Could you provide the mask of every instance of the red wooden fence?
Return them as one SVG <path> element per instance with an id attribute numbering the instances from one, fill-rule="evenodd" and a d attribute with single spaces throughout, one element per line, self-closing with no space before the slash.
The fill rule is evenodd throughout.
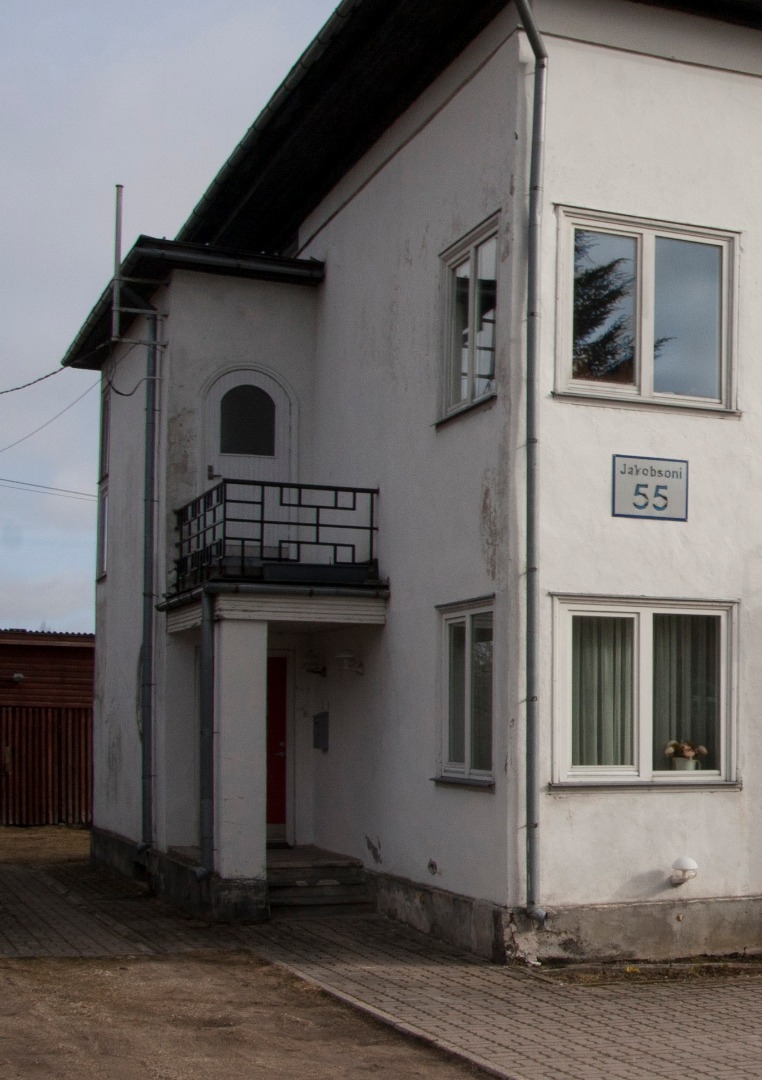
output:
<path id="1" fill-rule="evenodd" d="M 92 709 L 84 707 L 67 708 L 15 705 L 0 707 L 0 747 L 2 754 L 0 773 L 0 825 L 90 824 L 92 814 Z"/>

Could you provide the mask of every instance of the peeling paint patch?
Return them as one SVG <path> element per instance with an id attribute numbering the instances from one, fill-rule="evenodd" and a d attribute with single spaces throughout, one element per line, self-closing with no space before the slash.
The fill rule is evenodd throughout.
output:
<path id="1" fill-rule="evenodd" d="M 176 480 L 181 483 L 192 482 L 195 475 L 194 470 L 194 457 L 195 447 L 194 434 L 197 421 L 195 414 L 188 409 L 169 418 L 167 436 L 169 465 Z"/>
<path id="2" fill-rule="evenodd" d="M 480 513 L 480 533 L 481 551 L 489 576 L 494 580 L 497 574 L 497 559 L 499 538 L 498 519 L 498 514 L 494 496 L 495 476 L 493 470 L 487 469 L 484 474 L 482 481 L 482 493 Z"/>

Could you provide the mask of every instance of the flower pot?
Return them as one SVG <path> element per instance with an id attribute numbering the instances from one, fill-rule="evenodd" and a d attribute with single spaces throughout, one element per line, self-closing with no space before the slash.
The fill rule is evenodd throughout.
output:
<path id="1" fill-rule="evenodd" d="M 682 757 L 672 757 L 672 765 L 673 769 L 681 771 L 690 771 L 697 770 L 700 766 L 700 762 L 695 758 L 690 759 Z"/>

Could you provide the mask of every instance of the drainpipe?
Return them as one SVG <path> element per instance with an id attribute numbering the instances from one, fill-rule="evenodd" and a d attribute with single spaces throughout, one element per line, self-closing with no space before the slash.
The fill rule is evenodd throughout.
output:
<path id="1" fill-rule="evenodd" d="M 214 747 L 213 742 L 214 718 L 214 595 L 207 586 L 201 591 L 201 623 L 199 764 L 199 865 L 195 875 L 200 879 L 213 872 L 214 866 L 213 841 L 214 825 Z"/>
<path id="2" fill-rule="evenodd" d="M 526 633 L 525 649 L 526 689 L 526 911 L 538 925 L 543 925 L 547 914 L 540 905 L 539 842 L 539 751 L 537 645 L 539 599 L 537 544 L 537 379 L 540 311 L 539 260 L 547 66 L 548 53 L 536 25 L 527 0 L 516 0 L 517 10 L 535 57 L 535 68 L 530 170 L 529 214 L 527 249 L 526 416 Z"/>
<path id="3" fill-rule="evenodd" d="M 156 440 L 156 387 L 158 344 L 158 316 L 152 315 L 148 318 L 149 338 L 147 349 L 146 378 L 144 475 L 144 523 L 142 635 L 142 667 L 140 697 L 142 736 L 142 842 L 140 846 L 143 851 L 153 843 L 153 770 L 154 615 L 155 598 L 154 591 Z"/>

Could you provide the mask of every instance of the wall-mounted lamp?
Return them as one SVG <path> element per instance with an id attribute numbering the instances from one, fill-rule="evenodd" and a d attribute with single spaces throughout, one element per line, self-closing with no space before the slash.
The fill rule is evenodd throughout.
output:
<path id="1" fill-rule="evenodd" d="M 341 664 L 342 671 L 351 671 L 361 676 L 364 670 L 362 662 L 353 652 L 346 652 L 340 652 L 335 655 L 335 659 Z"/>
<path id="2" fill-rule="evenodd" d="M 303 658 L 301 666 L 304 672 L 310 674 L 314 674 L 325 678 L 327 671 L 325 661 L 315 653 L 310 652 Z"/>
<path id="3" fill-rule="evenodd" d="M 698 864 L 694 859 L 684 856 L 675 860 L 671 867 L 673 872 L 670 878 L 670 882 L 672 886 L 679 886 L 696 877 L 698 872 Z"/>
<path id="4" fill-rule="evenodd" d="M 23 683 L 25 681 L 25 677 L 23 673 L 17 672 L 12 675 L 11 679 L 14 683 L 19 684 Z"/>

